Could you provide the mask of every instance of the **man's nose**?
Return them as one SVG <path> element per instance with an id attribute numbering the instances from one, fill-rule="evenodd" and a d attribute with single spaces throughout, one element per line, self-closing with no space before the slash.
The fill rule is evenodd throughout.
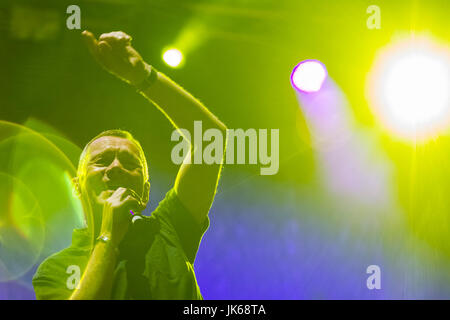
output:
<path id="1" fill-rule="evenodd" d="M 114 176 L 115 175 L 123 171 L 123 168 L 120 162 L 116 157 L 107 168 L 106 171 L 106 173 L 109 178 L 113 178 Z"/>

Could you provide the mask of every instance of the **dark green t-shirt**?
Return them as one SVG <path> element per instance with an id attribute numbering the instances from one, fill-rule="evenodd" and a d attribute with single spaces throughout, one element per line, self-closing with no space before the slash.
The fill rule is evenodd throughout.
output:
<path id="1" fill-rule="evenodd" d="M 180 201 L 174 189 L 171 189 L 155 210 L 150 217 L 145 217 L 133 224 L 120 245 L 120 254 L 114 275 L 111 299 L 203 299 L 196 280 L 193 266 L 195 258 L 202 236 L 209 226 L 209 217 L 201 226 L 196 222 L 191 214 Z M 37 299 L 68 299 L 73 291 L 70 277 L 75 274 L 74 270 L 78 267 L 82 275 L 89 260 L 91 239 L 86 229 L 74 229 L 71 246 L 47 258 L 39 267 L 33 278 L 33 284 Z"/>

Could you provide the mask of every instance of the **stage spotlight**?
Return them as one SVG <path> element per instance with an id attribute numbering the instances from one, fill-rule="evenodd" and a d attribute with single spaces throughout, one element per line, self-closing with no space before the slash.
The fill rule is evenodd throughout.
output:
<path id="1" fill-rule="evenodd" d="M 405 138 L 420 140 L 434 136 L 440 131 L 448 126 L 450 118 L 449 93 L 450 75 L 448 51 L 439 48 L 428 40 L 416 40 L 402 43 L 387 51 L 377 62 L 370 83 L 370 99 L 375 107 L 374 111 L 380 119 L 391 131 Z"/>
<path id="2" fill-rule="evenodd" d="M 182 54 L 178 49 L 172 48 L 173 49 L 166 50 L 163 54 L 163 59 L 166 64 L 174 68 L 179 67 L 183 59 L 183 55 Z"/>
<path id="3" fill-rule="evenodd" d="M 316 60 L 306 60 L 299 63 L 293 70 L 291 76 L 291 82 L 294 87 L 298 90 L 308 93 L 315 92 L 319 91 L 323 84 L 326 78 L 327 74 L 325 66 L 320 62 Z"/>

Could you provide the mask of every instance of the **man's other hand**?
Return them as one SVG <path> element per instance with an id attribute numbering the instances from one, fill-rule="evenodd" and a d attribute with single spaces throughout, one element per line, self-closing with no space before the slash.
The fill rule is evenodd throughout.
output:
<path id="1" fill-rule="evenodd" d="M 148 76 L 148 67 L 138 52 L 132 47 L 131 43 L 132 37 L 121 31 L 112 32 L 102 34 L 97 40 L 91 32 L 86 30 L 81 33 L 89 50 L 96 60 L 104 69 L 125 81 L 135 85 L 140 83 Z"/>
<path id="2" fill-rule="evenodd" d="M 121 242 L 127 231 L 132 217 L 130 210 L 136 211 L 142 210 L 142 206 L 132 190 L 120 187 L 113 192 L 109 190 L 106 195 L 107 199 L 103 203 L 104 205 L 102 219 L 102 224 L 100 232 L 100 235 L 106 236 L 111 239 L 116 246 Z"/>

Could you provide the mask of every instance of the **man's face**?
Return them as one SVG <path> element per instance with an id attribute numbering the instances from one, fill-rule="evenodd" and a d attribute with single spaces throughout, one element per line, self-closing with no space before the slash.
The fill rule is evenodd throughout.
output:
<path id="1" fill-rule="evenodd" d="M 138 147 L 131 141 L 125 138 L 110 136 L 105 136 L 97 139 L 91 143 L 87 151 L 86 158 L 84 185 L 90 199 L 100 204 L 109 197 L 117 188 L 122 187 L 129 189 L 137 193 L 138 196 L 144 199 L 148 197 L 148 190 L 145 186 L 144 167 L 140 155 Z M 142 194 L 146 191 L 147 195 Z"/>

